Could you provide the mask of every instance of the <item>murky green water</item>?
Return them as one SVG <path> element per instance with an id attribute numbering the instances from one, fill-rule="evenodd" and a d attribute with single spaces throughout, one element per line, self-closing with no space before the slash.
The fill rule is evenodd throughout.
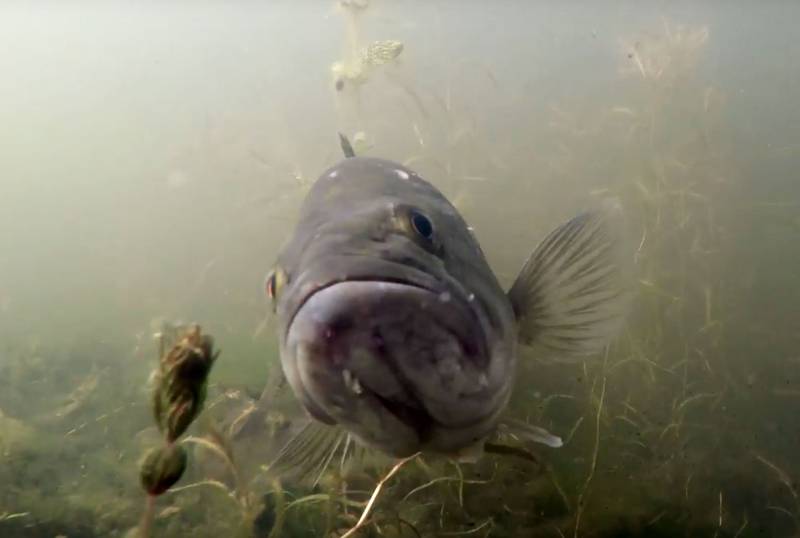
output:
<path id="1" fill-rule="evenodd" d="M 271 480 L 260 467 L 273 455 L 281 436 L 232 441 L 233 465 L 226 464 L 214 436 L 260 392 L 278 355 L 262 284 L 310 183 L 340 156 L 336 132 L 348 132 L 361 152 L 406 162 L 448 194 L 474 228 L 496 272 L 507 286 L 533 246 L 555 225 L 607 194 L 622 199 L 636 253 L 636 302 L 628 324 L 605 355 L 574 366 L 524 354 L 514 407 L 522 416 L 564 437 L 563 448 L 526 447 L 535 458 L 490 454 L 473 466 L 417 457 L 386 482 L 360 536 L 555 536 L 797 536 L 800 532 L 800 429 L 800 313 L 800 185 L 800 66 L 793 24 L 800 12 L 791 2 L 710 4 L 597 2 L 593 4 L 377 0 L 353 18 L 333 2 L 8 2 L 0 6 L 0 532 L 0 537 L 127 536 L 145 510 L 136 463 L 159 439 L 150 411 L 148 379 L 159 355 L 152 335 L 167 321 L 198 321 L 223 351 L 212 372 L 206 410 L 189 432 L 190 468 L 174 490 L 158 498 L 152 536 L 340 536 L 355 524 L 378 481 L 392 465 L 329 475 L 316 489 Z M 405 45 L 397 58 L 358 72 L 351 52 L 383 39 Z M 277 402 L 273 422 L 291 418 L 290 402 Z"/>

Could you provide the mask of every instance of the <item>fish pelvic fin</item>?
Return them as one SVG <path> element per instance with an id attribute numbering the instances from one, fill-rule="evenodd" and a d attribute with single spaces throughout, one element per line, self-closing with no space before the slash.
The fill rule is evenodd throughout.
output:
<path id="1" fill-rule="evenodd" d="M 498 424 L 497 433 L 502 436 L 506 435 L 516 440 L 533 442 L 545 445 L 552 448 L 558 448 L 564 445 L 561 438 L 553 434 L 541 427 L 529 424 L 524 421 L 512 418 L 508 416 L 504 416 Z"/>
<path id="2" fill-rule="evenodd" d="M 552 231 L 533 252 L 526 262 L 508 294 L 518 321 L 520 341 L 526 345 L 543 348 L 557 361 L 578 359 L 600 352 L 619 331 L 630 303 L 633 259 L 633 253 L 628 251 L 621 205 L 617 200 L 607 200 L 601 208 L 581 214 Z"/>
<path id="3" fill-rule="evenodd" d="M 351 158 L 356 156 L 355 152 L 349 139 L 343 134 L 340 132 L 337 134 L 339 135 L 340 145 L 343 152 L 345 158 Z"/>

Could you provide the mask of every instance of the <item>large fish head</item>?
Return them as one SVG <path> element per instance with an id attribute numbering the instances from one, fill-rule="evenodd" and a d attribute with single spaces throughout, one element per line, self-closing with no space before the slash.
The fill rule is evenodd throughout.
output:
<path id="1" fill-rule="evenodd" d="M 457 211 L 438 190 L 407 168 L 386 160 L 358 157 L 347 159 L 324 173 L 312 188 L 302 208 L 296 230 L 279 255 L 277 267 L 268 281 L 277 310 L 282 368 L 293 391 L 311 415 L 322 422 L 340 425 L 364 443 L 399 458 L 421 450 L 453 454 L 481 442 L 494 428 L 507 403 L 514 375 L 516 337 L 513 311 L 473 235 Z"/>

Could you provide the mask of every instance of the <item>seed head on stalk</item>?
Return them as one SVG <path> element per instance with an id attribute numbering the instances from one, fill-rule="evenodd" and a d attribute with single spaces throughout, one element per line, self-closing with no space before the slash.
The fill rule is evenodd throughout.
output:
<path id="1" fill-rule="evenodd" d="M 193 325 L 169 351 L 161 356 L 153 394 L 153 410 L 156 422 L 161 432 L 165 434 L 167 442 L 172 442 L 182 435 L 201 410 L 206 394 L 208 374 L 220 352 L 213 350 L 213 338 L 202 333 L 199 326 Z"/>
<path id="2" fill-rule="evenodd" d="M 176 442 L 200 413 L 206 396 L 208 375 L 220 352 L 214 350 L 212 337 L 202 333 L 199 325 L 192 325 L 166 353 L 162 334 L 159 339 L 160 362 L 155 373 L 152 403 L 154 417 L 160 431 L 164 436 L 163 446 L 153 448 L 146 453 L 140 464 L 140 482 L 147 495 L 146 508 L 139 527 L 139 536 L 143 538 L 149 536 L 153 518 L 156 497 L 169 489 L 180 479 L 187 465 L 187 454 L 185 448 Z"/>

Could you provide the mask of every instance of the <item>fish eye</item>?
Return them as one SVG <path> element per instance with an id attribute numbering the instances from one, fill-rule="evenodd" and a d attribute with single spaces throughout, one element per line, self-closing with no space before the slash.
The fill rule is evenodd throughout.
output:
<path id="1" fill-rule="evenodd" d="M 415 232 L 426 240 L 430 240 L 433 236 L 434 231 L 432 223 L 428 217 L 417 211 L 413 210 L 410 213 L 410 222 Z"/>
<path id="2" fill-rule="evenodd" d="M 265 287 L 267 295 L 271 299 L 275 299 L 276 289 L 276 271 L 271 271 L 266 278 L 265 283 Z"/>
<path id="3" fill-rule="evenodd" d="M 288 283 L 289 278 L 286 272 L 280 267 L 276 267 L 268 274 L 265 280 L 264 287 L 267 297 L 272 300 L 273 309 L 277 303 L 277 298 L 283 288 Z"/>

